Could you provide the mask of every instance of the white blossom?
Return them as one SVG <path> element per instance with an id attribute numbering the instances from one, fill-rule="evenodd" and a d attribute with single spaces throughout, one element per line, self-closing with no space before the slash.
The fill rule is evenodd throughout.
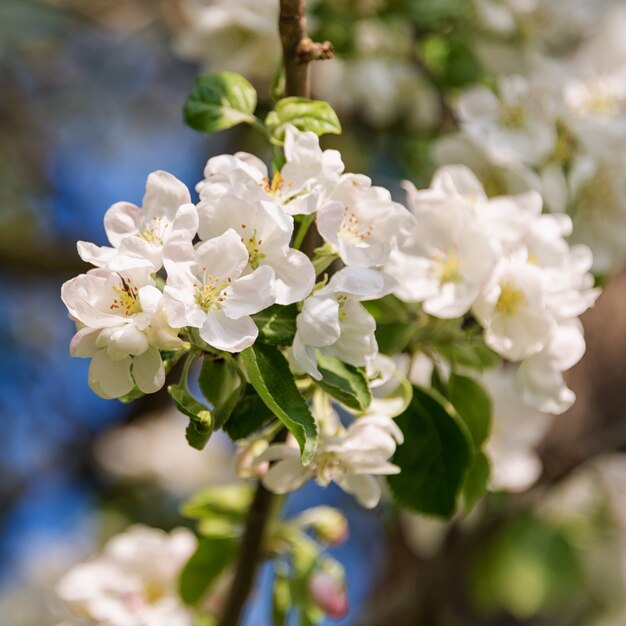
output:
<path id="1" fill-rule="evenodd" d="M 188 529 L 177 528 L 169 534 L 157 529 L 136 525 L 109 540 L 101 554 L 82 564 L 77 565 L 62 578 L 57 587 L 57 594 L 81 614 L 101 624 L 109 626 L 192 626 L 193 615 L 177 595 L 178 573 L 196 548 L 196 539 Z"/>
<path id="2" fill-rule="evenodd" d="M 79 253 L 82 259 L 98 267 L 105 267 L 113 271 L 122 271 L 139 267 L 148 267 L 157 272 L 162 266 L 162 250 L 165 243 L 178 238 L 191 241 L 196 233 L 198 222 L 195 205 L 191 204 L 189 192 L 185 185 L 172 175 L 164 171 L 150 173 L 147 180 L 146 189 L 141 208 L 129 202 L 119 202 L 110 207 L 104 217 L 104 225 L 109 241 L 113 247 L 100 247 L 88 242 L 79 241 L 77 245 Z"/>
<path id="3" fill-rule="evenodd" d="M 485 373 L 481 378 L 490 393 L 493 403 L 493 412 L 491 433 L 484 449 L 489 459 L 491 468 L 490 479 L 491 490 L 523 491 L 532 485 L 540 475 L 542 467 L 540 460 L 535 451 L 536 446 L 544 437 L 552 425 L 553 419 L 550 415 L 537 411 L 523 402 L 516 388 L 513 372 L 505 368 Z"/>
<path id="4" fill-rule="evenodd" d="M 316 291 L 304 301 L 303 308 L 297 319 L 297 329 L 292 348 L 293 357 L 298 366 L 312 377 L 319 380 L 322 376 L 317 368 L 316 348 L 328 355 L 337 357 L 345 362 L 355 366 L 365 366 L 376 354 L 378 349 L 374 333 L 376 326 L 374 318 L 365 310 L 359 301 L 376 299 L 391 292 L 395 285 L 395 281 L 384 274 L 370 269 L 348 267 L 336 273 L 326 286 Z"/>
<path id="5" fill-rule="evenodd" d="M 238 233 L 248 252 L 248 269 L 254 270 L 260 267 L 268 266 L 275 272 L 276 302 L 284 305 L 303 300 L 310 292 L 315 282 L 315 271 L 311 262 L 305 254 L 289 247 L 294 227 L 293 219 L 272 202 L 262 201 L 253 202 L 228 194 L 210 196 L 201 201 L 198 208 L 200 222 L 199 235 L 204 240 L 218 236 L 231 229 Z"/>
<path id="6" fill-rule="evenodd" d="M 515 164 L 519 162 L 532 165 L 538 164 L 546 158 L 554 148 L 556 139 L 555 123 L 547 99 L 536 93 L 525 77 L 519 75 L 500 77 L 497 94 L 485 87 L 472 87 L 462 94 L 459 103 L 459 113 L 464 131 L 476 142 L 482 144 L 493 160 L 502 165 Z"/>
<path id="7" fill-rule="evenodd" d="M 319 208 L 317 216 L 317 228 L 322 237 L 334 248 L 346 265 L 365 267 L 375 267 L 384 265 L 399 242 L 403 242 L 415 222 L 413 216 L 400 204 L 392 201 L 389 191 L 383 188 L 371 185 L 371 180 L 364 175 L 344 174 L 330 197 L 330 201 Z"/>
<path id="8" fill-rule="evenodd" d="M 266 308 L 275 302 L 274 272 L 270 266 L 261 266 L 249 273 L 243 274 L 249 263 L 248 251 L 241 238 L 232 228 L 224 233 L 201 244 L 196 249 L 189 241 L 177 241 L 169 243 L 163 251 L 163 260 L 168 275 L 164 293 L 163 304 L 169 322 L 178 327 L 189 327 L 199 328 L 200 337 L 214 348 L 237 353 L 253 344 L 259 332 L 250 316 Z"/>
<path id="9" fill-rule="evenodd" d="M 204 173 L 205 178 L 196 186 L 202 201 L 213 202 L 217 196 L 227 193 L 246 200 L 258 202 L 264 200 L 278 204 L 288 215 L 307 214 L 314 213 L 336 187 L 344 167 L 340 154 L 335 150 L 321 150 L 318 137 L 310 131 L 302 132 L 290 125 L 286 128 L 284 150 L 286 162 L 279 172 L 275 173 L 271 179 L 265 164 L 255 156 L 241 152 L 234 155 L 223 155 L 211 158 L 207 163 Z"/>
<path id="10" fill-rule="evenodd" d="M 380 501 L 381 489 L 375 476 L 393 474 L 400 472 L 398 467 L 389 462 L 398 444 L 403 442 L 402 432 L 390 418 L 379 416 L 367 416 L 354 421 L 347 429 L 343 429 L 333 436 L 324 437 L 320 442 L 314 458 L 308 466 L 302 465 L 297 447 L 291 442 L 284 444 L 273 444 L 258 458 L 259 462 L 270 461 L 277 461 L 264 476 L 263 483 L 269 490 L 281 494 L 295 490 L 310 479 L 315 479 L 319 485 L 326 486 L 334 481 L 345 491 L 354 495 L 364 507 L 373 508 Z"/>
<path id="11" fill-rule="evenodd" d="M 488 346 L 509 360 L 518 361 L 538 352 L 547 344 L 556 325 L 545 304 L 544 280 L 541 269 L 529 263 L 518 260 L 503 260 L 495 272 L 490 281 L 474 304 L 472 310 L 485 330 L 485 340 Z"/>
<path id="12" fill-rule="evenodd" d="M 71 316 L 77 323 L 78 331 L 71 341 L 70 351 L 73 356 L 93 358 L 89 369 L 89 385 L 96 393 L 106 398 L 120 397 L 130 392 L 135 385 L 145 393 L 155 392 L 164 385 L 165 373 L 159 350 L 170 350 L 179 348 L 182 344 L 177 331 L 169 325 L 164 316 L 161 292 L 156 288 L 147 268 L 143 268 L 117 273 L 98 267 L 69 281 L 62 286 L 61 296 Z"/>

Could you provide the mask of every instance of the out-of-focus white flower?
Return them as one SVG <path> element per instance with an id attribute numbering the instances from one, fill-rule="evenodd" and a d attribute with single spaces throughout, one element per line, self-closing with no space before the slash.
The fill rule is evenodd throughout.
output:
<path id="1" fill-rule="evenodd" d="M 368 416 L 357 420 L 345 430 L 334 436 L 324 437 L 320 442 L 313 460 L 307 467 L 302 465 L 296 444 L 273 444 L 259 457 L 259 461 L 277 461 L 263 478 L 263 483 L 269 490 L 280 494 L 293 491 L 313 477 L 320 486 L 326 486 L 334 481 L 345 491 L 352 494 L 364 507 L 373 508 L 380 501 L 381 488 L 375 476 L 399 473 L 399 468 L 388 461 L 395 451 L 397 443 L 402 443 L 403 437 L 402 432 L 390 418 L 381 416 Z"/>
<path id="2" fill-rule="evenodd" d="M 316 291 L 305 301 L 301 312 L 297 319 L 297 330 L 293 345 L 293 357 L 299 367 L 318 381 L 322 377 L 317 367 L 316 348 L 328 355 L 337 357 L 345 362 L 355 366 L 366 366 L 369 359 L 376 355 L 378 349 L 374 333 L 376 326 L 375 320 L 359 302 L 379 298 L 391 292 L 395 286 L 395 281 L 384 274 L 371 269 L 348 267 L 336 273 L 326 286 Z"/>
<path id="3" fill-rule="evenodd" d="M 174 51 L 182 57 L 194 61 L 201 61 L 208 71 L 228 70 L 258 79 L 270 79 L 275 73 L 280 61 L 280 43 L 277 33 L 278 14 L 279 10 L 278 4 L 272 0 L 183 0 L 182 9 L 187 17 L 188 25 L 179 31 L 174 42 Z"/>
<path id="4" fill-rule="evenodd" d="M 95 455 L 98 462 L 109 474 L 126 479 L 147 479 L 155 481 L 172 494 L 182 497 L 207 484 L 227 483 L 235 480 L 232 449 L 219 432 L 213 434 L 204 450 L 200 452 L 190 447 L 180 434 L 184 429 L 187 419 L 180 413 L 172 408 L 154 416 L 149 416 L 139 421 L 107 431 L 96 440 Z"/>
<path id="5" fill-rule="evenodd" d="M 179 572 L 196 547 L 196 538 L 188 529 L 179 528 L 169 533 L 156 529 L 138 525 L 130 528 L 124 533 L 113 537 L 105 546 L 102 554 L 70 570 L 60 581 L 57 588 L 58 595 L 79 612 L 100 624 L 115 626 L 191 626 L 194 617 L 177 595 L 177 581 Z"/>
<path id="6" fill-rule="evenodd" d="M 311 262 L 305 254 L 289 247 L 294 226 L 293 219 L 273 203 L 265 201 L 253 202 L 228 194 L 203 199 L 198 206 L 200 223 L 199 234 L 205 240 L 218 236 L 231 229 L 238 233 L 248 252 L 248 269 L 255 270 L 259 267 L 268 266 L 275 272 L 276 301 L 279 304 L 288 304 L 302 300 L 309 294 L 315 282 L 315 271 Z"/>
<path id="7" fill-rule="evenodd" d="M 249 254 L 239 235 L 230 228 L 223 234 L 205 242 L 195 249 L 189 241 L 170 242 L 163 251 L 164 262 L 168 275 L 163 298 L 163 304 L 170 323 L 183 327 L 188 326 L 199 328 L 201 338 L 215 348 L 237 353 L 253 344 L 259 332 L 250 316 L 268 307 L 275 302 L 274 271 L 270 266 L 261 266 L 250 273 L 242 274 L 249 264 Z"/>
<path id="8" fill-rule="evenodd" d="M 70 351 L 73 356 L 92 357 L 89 373 L 89 385 L 95 392 L 105 398 L 116 398 L 129 393 L 135 384 L 144 393 L 155 392 L 164 385 L 165 373 L 159 350 L 172 350 L 180 347 L 182 343 L 177 335 L 178 331 L 169 326 L 163 314 L 162 296 L 150 276 L 151 268 L 143 268 L 117 273 L 99 267 L 66 282 L 62 287 L 61 297 L 79 328 L 70 345 Z"/>
<path id="9" fill-rule="evenodd" d="M 475 141 L 481 144 L 495 162 L 501 165 L 514 165 L 520 162 L 532 165 L 540 163 L 547 158 L 554 148 L 556 139 L 556 128 L 549 101 L 534 92 L 526 77 L 518 76 L 500 77 L 497 94 L 485 87 L 472 87 L 462 94 L 458 106 L 463 130 Z"/>
<path id="10" fill-rule="evenodd" d="M 548 343 L 555 324 L 545 305 L 544 282 L 541 269 L 526 262 L 504 260 L 494 274 L 490 282 L 473 305 L 473 311 L 485 330 L 485 340 L 487 345 L 509 360 L 518 361 L 538 352 Z"/>
<path id="11" fill-rule="evenodd" d="M 417 221 L 409 242 L 392 253 L 385 271 L 397 279 L 399 286 L 396 294 L 401 300 L 423 302 L 424 311 L 437 317 L 446 318 L 458 317 L 467 312 L 490 276 L 496 263 L 496 256 L 489 233 L 482 227 L 472 206 L 459 197 L 455 198 L 434 187 L 429 190 L 419 191 L 409 183 L 405 183 L 409 206 Z"/>
<path id="12" fill-rule="evenodd" d="M 104 217 L 104 226 L 109 240 L 113 247 L 100 247 L 88 242 L 79 241 L 77 245 L 79 254 L 83 260 L 99 267 L 106 267 L 113 271 L 122 271 L 139 267 L 148 267 L 157 272 L 162 266 L 162 250 L 165 243 L 178 238 L 189 241 L 194 238 L 198 225 L 196 209 L 190 202 L 190 195 L 186 186 L 172 175 L 164 171 L 150 173 L 147 180 L 146 189 L 141 208 L 128 202 L 119 202 L 110 207 Z"/>
<path id="13" fill-rule="evenodd" d="M 311 214 L 317 210 L 337 185 L 344 166 L 338 150 L 321 150 L 318 137 L 313 132 L 302 132 L 289 125 L 285 132 L 285 143 L 284 147 L 286 163 L 281 170 L 270 180 L 267 167 L 261 160 L 250 154 L 240 152 L 234 155 L 223 155 L 211 158 L 207 163 L 204 173 L 205 178 L 196 186 L 202 200 L 201 204 L 212 203 L 222 194 L 230 194 L 249 201 L 268 201 L 279 205 L 288 215 Z"/>
<path id="14" fill-rule="evenodd" d="M 344 174 L 330 197 L 330 201 L 319 208 L 317 216 L 317 228 L 324 239 L 332 245 L 346 265 L 365 267 L 373 267 L 385 265 L 393 249 L 406 238 L 415 221 L 412 215 L 400 204 L 392 201 L 389 191 L 383 188 L 371 185 L 371 180 L 364 175 Z"/>
<path id="15" fill-rule="evenodd" d="M 626 176 L 618 163 L 611 163 L 586 155 L 582 155 L 574 161 L 569 176 L 569 184 L 573 213 L 574 231 L 571 240 L 588 245 L 593 253 L 593 268 L 596 272 L 605 273 L 618 267 L 626 256 Z"/>
<path id="16" fill-rule="evenodd" d="M 516 388 L 513 371 L 506 369 L 499 369 L 484 374 L 481 380 L 487 388 L 493 400 L 493 411 L 491 435 L 484 448 L 491 464 L 490 485 L 491 490 L 524 491 L 534 483 L 541 473 L 541 463 L 535 452 L 535 448 L 545 436 L 552 424 L 554 418 L 523 403 Z"/>

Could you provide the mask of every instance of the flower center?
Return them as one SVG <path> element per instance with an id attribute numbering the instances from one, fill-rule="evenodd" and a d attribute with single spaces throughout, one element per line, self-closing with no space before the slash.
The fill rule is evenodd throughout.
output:
<path id="1" fill-rule="evenodd" d="M 163 216 L 158 216 L 151 219 L 146 225 L 143 231 L 137 235 L 139 237 L 151 244 L 158 246 L 163 246 L 166 232 L 170 225 L 167 221 L 163 219 Z"/>
<path id="2" fill-rule="evenodd" d="M 348 469 L 340 457 L 336 452 L 325 452 L 318 455 L 314 463 L 313 470 L 315 474 L 315 481 L 321 486 L 328 486 L 334 480 L 341 477 L 347 473 Z"/>
<path id="3" fill-rule="evenodd" d="M 437 265 L 436 270 L 437 275 L 441 283 L 457 283 L 462 281 L 462 275 L 460 271 L 460 262 L 454 253 L 450 252 L 443 255 L 436 261 Z"/>
<path id="4" fill-rule="evenodd" d="M 345 206 L 343 218 L 338 231 L 338 238 L 353 244 L 356 245 L 365 245 L 366 240 L 372 235 L 373 229 L 370 224 L 366 227 L 361 225 L 360 221 L 354 212 L 349 209 L 349 207 Z"/>
<path id="5" fill-rule="evenodd" d="M 231 278 L 227 276 L 226 280 L 221 280 L 220 277 L 207 274 L 206 268 L 203 268 L 203 278 L 202 285 L 195 283 L 193 285 L 195 289 L 195 300 L 200 307 L 206 312 L 212 309 L 220 308 L 222 303 L 228 296 L 227 288 L 232 282 Z"/>
<path id="6" fill-rule="evenodd" d="M 501 285 L 501 292 L 495 307 L 496 311 L 504 315 L 511 316 L 516 314 L 522 306 L 526 305 L 526 298 L 523 292 L 511 282 L 506 282 Z"/>
<path id="7" fill-rule="evenodd" d="M 347 295 L 343 294 L 337 295 L 337 299 L 339 306 L 338 318 L 340 322 L 345 320 L 347 315 L 344 309 L 345 304 L 347 301 Z"/>
<path id="8" fill-rule="evenodd" d="M 267 193 L 273 196 L 277 196 L 286 182 L 283 178 L 280 172 L 275 172 L 271 180 L 267 177 L 263 178 L 261 186 Z"/>
<path id="9" fill-rule="evenodd" d="M 499 120 L 501 125 L 509 129 L 517 129 L 522 128 L 526 120 L 526 110 L 520 105 L 503 104 L 503 103 L 500 108 Z"/>
<path id="10" fill-rule="evenodd" d="M 142 311 L 138 296 L 138 288 L 132 285 L 131 279 L 120 276 L 121 286 L 117 287 L 113 286 L 112 288 L 117 297 L 115 298 L 110 306 L 110 309 L 118 312 L 128 317 Z"/>
<path id="11" fill-rule="evenodd" d="M 587 82 L 574 84 L 565 94 L 566 101 L 570 109 L 579 116 L 591 116 L 608 119 L 614 117 L 619 111 L 624 99 L 624 94 L 619 84 L 607 77 L 597 77 Z"/>
<path id="12" fill-rule="evenodd" d="M 241 240 L 248 252 L 249 258 L 249 264 L 252 269 L 257 269 L 260 263 L 266 256 L 261 250 L 261 246 L 263 242 L 261 239 L 257 240 L 256 235 L 256 230 L 255 228 L 251 236 L 247 238 L 242 235 Z M 247 228 L 246 224 L 242 224 L 243 229 Z"/>

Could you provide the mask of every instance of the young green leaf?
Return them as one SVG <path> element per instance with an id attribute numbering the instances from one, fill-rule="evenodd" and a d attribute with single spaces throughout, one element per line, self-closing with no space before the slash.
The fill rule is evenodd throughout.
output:
<path id="1" fill-rule="evenodd" d="M 296 318 L 298 314 L 297 306 L 294 304 L 285 306 L 275 304 L 252 317 L 259 330 L 258 341 L 272 345 L 292 345 L 296 330 Z"/>
<path id="2" fill-rule="evenodd" d="M 475 445 L 478 449 L 488 437 L 490 432 L 492 415 L 492 402 L 489 395 L 479 382 L 472 378 L 451 373 L 447 388 L 447 394 L 448 398 L 455 408 L 457 413 L 463 419 L 471 434 Z"/>
<path id="3" fill-rule="evenodd" d="M 335 357 L 326 356 L 320 353 L 318 357 L 318 365 L 322 378 L 318 383 L 321 388 L 344 405 L 358 411 L 364 411 L 370 405 L 372 398 L 368 380 L 364 370 L 347 364 Z"/>
<path id="4" fill-rule="evenodd" d="M 168 392 L 179 411 L 186 415 L 191 419 L 186 430 L 186 436 L 188 441 L 191 446 L 199 450 L 203 449 L 211 436 L 213 429 L 213 417 L 210 410 L 196 399 L 187 389 L 179 385 L 169 385 Z"/>
<path id="5" fill-rule="evenodd" d="M 472 462 L 473 448 L 469 433 L 449 402 L 434 391 L 415 387 L 410 405 L 405 412 L 395 419 L 404 433 L 405 441 L 397 449 L 392 461 L 401 468 L 401 474 L 387 477 L 391 489 L 399 503 L 416 511 L 446 517 L 454 512 L 458 496 L 463 485 L 466 473 Z"/>
<path id="6" fill-rule="evenodd" d="M 196 79 L 194 87 L 187 99 L 184 108 L 185 123 L 196 130 L 207 133 L 230 128 L 242 122 L 250 123 L 256 121 L 253 114 L 256 107 L 257 97 L 255 89 L 243 76 L 230 72 L 221 72 L 213 74 L 200 76 Z"/>
<path id="7" fill-rule="evenodd" d="M 201 538 L 197 549 L 180 573 L 179 580 L 179 593 L 185 603 L 192 604 L 199 602 L 228 566 L 233 562 L 238 546 L 238 539 L 230 537 L 216 538 Z"/>
<path id="8" fill-rule="evenodd" d="M 243 391 L 240 375 L 230 363 L 222 359 L 216 359 L 211 356 L 205 356 L 198 382 L 203 395 L 213 405 L 214 428 L 218 429 L 227 421 L 240 399 Z"/>
<path id="9" fill-rule="evenodd" d="M 300 447 L 302 457 L 302 461 L 305 465 L 311 462 L 317 447 L 318 437 L 317 426 L 308 406 L 298 390 L 286 359 L 276 347 L 260 343 L 256 343 L 241 353 L 252 385 L 268 408 L 280 419 L 294 436 Z"/>
<path id="10" fill-rule="evenodd" d="M 312 100 L 300 97 L 289 97 L 279 100 L 276 104 L 275 110 L 270 112 L 265 119 L 265 123 L 269 130 L 272 143 L 283 145 L 286 125 L 292 125 L 302 131 L 310 131 L 319 136 L 323 134 L 341 134 L 341 125 L 335 112 L 327 102 Z"/>

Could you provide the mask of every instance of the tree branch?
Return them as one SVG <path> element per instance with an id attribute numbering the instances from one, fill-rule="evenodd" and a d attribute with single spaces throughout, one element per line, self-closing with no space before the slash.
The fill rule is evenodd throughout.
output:
<path id="1" fill-rule="evenodd" d="M 282 46 L 286 81 L 286 96 L 293 96 L 310 97 L 310 87 L 308 66 L 311 61 L 329 59 L 335 55 L 331 42 L 315 43 L 309 38 L 306 32 L 306 21 L 304 7 L 304 0 L 280 0 L 279 32 Z"/>

